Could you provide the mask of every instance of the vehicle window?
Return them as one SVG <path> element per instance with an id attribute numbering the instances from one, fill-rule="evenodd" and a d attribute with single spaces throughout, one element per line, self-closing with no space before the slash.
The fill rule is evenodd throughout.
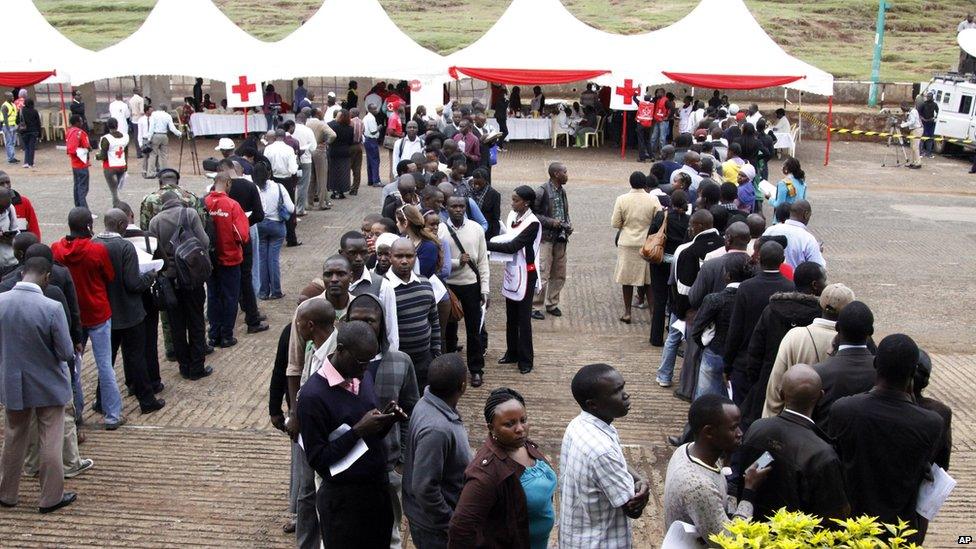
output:
<path id="1" fill-rule="evenodd" d="M 943 94 L 941 89 L 936 92 L 935 99 L 936 102 L 940 102 Z"/>
<path id="2" fill-rule="evenodd" d="M 973 101 L 973 96 L 967 95 L 962 95 L 958 112 L 962 114 L 970 114 L 972 109 Z"/>
<path id="3" fill-rule="evenodd" d="M 943 102 L 944 104 L 948 104 L 950 100 L 951 94 L 952 93 L 946 92 L 943 97 L 942 103 Z"/>

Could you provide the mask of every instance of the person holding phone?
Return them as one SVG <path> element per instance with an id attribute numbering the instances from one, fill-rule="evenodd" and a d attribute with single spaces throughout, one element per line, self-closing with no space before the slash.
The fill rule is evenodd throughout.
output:
<path id="1" fill-rule="evenodd" d="M 761 468 L 754 462 L 744 472 L 744 488 L 738 498 L 730 492 L 723 469 L 726 465 L 722 458 L 739 448 L 743 436 L 740 427 L 741 414 L 737 406 L 724 395 L 707 394 L 695 400 L 689 409 L 688 418 L 695 441 L 678 447 L 671 458 L 666 472 L 664 498 L 666 530 L 675 520 L 694 524 L 701 539 L 708 540 L 710 535 L 722 532 L 732 518 L 751 519 L 754 513 L 754 497 L 775 465 Z"/>
<path id="2" fill-rule="evenodd" d="M 828 437 L 811 419 L 817 404 L 823 395 L 821 378 L 812 367 L 804 364 L 796 364 L 784 374 L 780 391 L 784 402 L 784 409 L 778 415 L 757 420 L 750 427 L 741 447 L 741 465 L 757 462 L 761 468 L 763 458 L 774 461 L 769 479 L 755 493 L 755 515 L 768 517 L 780 508 L 814 514 L 823 518 L 846 518 L 851 512 L 845 492 L 842 464 Z"/>

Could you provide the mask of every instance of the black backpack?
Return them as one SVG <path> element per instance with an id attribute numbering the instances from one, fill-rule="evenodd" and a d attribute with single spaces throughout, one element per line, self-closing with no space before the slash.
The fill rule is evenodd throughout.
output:
<path id="1" fill-rule="evenodd" d="M 181 288 L 197 288 L 203 285 L 209 278 L 213 270 L 209 251 L 193 233 L 189 225 L 188 212 L 190 208 L 184 207 L 181 211 L 178 225 L 170 241 L 172 249 L 172 259 L 177 273 L 176 280 Z"/>

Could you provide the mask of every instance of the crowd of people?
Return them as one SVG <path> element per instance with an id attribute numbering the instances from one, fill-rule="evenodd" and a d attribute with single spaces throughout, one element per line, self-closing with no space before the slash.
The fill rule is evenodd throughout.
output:
<path id="1" fill-rule="evenodd" d="M 0 396 L 8 417 L 0 481 L 0 506 L 16 506 L 22 471 L 37 471 L 41 484 L 40 512 L 53 512 L 77 499 L 62 482 L 94 466 L 78 452 L 84 396 L 80 370 L 89 342 L 98 376 L 92 407 L 109 431 L 126 423 L 114 364 L 120 349 L 124 383 L 144 415 L 163 409 L 158 340 L 188 382 L 209 376 L 208 354 L 237 344 L 239 309 L 249 335 L 270 329 L 258 303 L 292 297 L 299 304 L 278 337 L 269 393 L 269 421 L 291 439 L 290 530 L 299 547 L 400 547 L 403 517 L 416 547 L 546 547 L 554 529 L 563 548 L 632 547 L 631 520 L 642 516 L 652 485 L 626 461 L 613 421 L 626 416 L 631 402 L 622 373 L 606 363 L 579 367 L 569 389 L 581 412 L 566 426 L 557 467 L 529 435 L 529 404 L 515 388 L 494 388 L 484 404 L 485 440 L 474 452 L 458 405 L 467 388 L 485 383 L 486 312 L 492 301 L 490 261 L 501 264 L 506 326 L 502 363 L 528 376 L 534 369 L 532 322 L 562 316 L 560 297 L 568 272 L 567 246 L 572 234 L 566 164 L 552 162 L 543 185 L 515 187 L 503 218 L 501 193 L 492 186 L 492 149 L 504 143 L 504 130 L 488 125 L 484 104 L 451 102 L 433 116 L 415 112 L 391 144 L 394 176 L 382 184 L 378 152 L 392 118 L 378 116 L 383 103 L 365 101 L 368 114 L 360 120 L 356 86 L 351 83 L 345 107 L 316 108 L 310 92 L 295 100 L 304 108 L 263 135 L 219 139 L 210 188 L 202 198 L 180 185 L 180 173 L 167 166 L 164 142 L 175 127 L 165 107 L 143 109 L 150 139 L 144 174 L 160 184 L 134 210 L 118 196 L 129 147 L 121 122 L 112 117 L 97 145 L 89 141 L 84 118 L 72 115 L 67 148 L 75 180 L 75 204 L 67 218 L 68 234 L 50 246 L 42 244 L 33 205 L 0 171 L 0 223 L 7 224 L 0 240 Z M 837 518 L 868 514 L 889 522 L 909 520 L 924 539 L 925 521 L 914 511 L 918 488 L 933 463 L 949 468 L 951 410 L 923 394 L 932 363 L 907 335 L 890 335 L 875 345 L 873 312 L 841 283 L 828 284 L 822 246 L 808 229 L 812 214 L 804 171 L 794 157 L 783 161 L 779 183 L 767 182 L 776 147 L 758 107 L 730 109 L 717 91 L 706 107 L 691 97 L 678 115 L 678 133 L 670 129 L 667 95 L 638 101 L 651 104 L 651 123 L 639 151 L 651 170 L 630 175 L 630 191 L 616 200 L 610 222 L 618 230 L 615 281 L 623 287 L 624 323 L 632 323 L 635 309 L 650 311 L 650 345 L 663 348 L 655 383 L 670 388 L 678 356 L 684 356 L 676 395 L 691 402 L 686 430 L 668 439 L 675 447 L 664 483 L 665 528 L 677 520 L 693 524 L 702 538 L 723 531 L 731 517 L 763 517 L 782 507 Z M 341 236 L 337 250 L 297 295 L 285 296 L 278 259 L 283 245 L 299 246 L 297 219 L 358 193 L 362 156 L 367 162 L 367 187 L 377 187 L 374 210 Z M 102 161 L 113 202 L 100 218 L 101 233 L 86 200 L 89 150 Z"/>

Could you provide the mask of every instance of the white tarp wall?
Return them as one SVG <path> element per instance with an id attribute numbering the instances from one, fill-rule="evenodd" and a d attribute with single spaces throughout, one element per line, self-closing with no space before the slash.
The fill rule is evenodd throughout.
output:
<path id="1" fill-rule="evenodd" d="M 55 70 L 57 74 L 45 80 L 43 84 L 79 83 L 75 73 L 79 68 L 92 66 L 95 53 L 76 44 L 56 30 L 37 9 L 32 0 L 5 0 L 1 3 L 4 22 L 4 42 L 6 46 L 0 64 L 3 71 L 26 71 L 30 72 Z"/>

